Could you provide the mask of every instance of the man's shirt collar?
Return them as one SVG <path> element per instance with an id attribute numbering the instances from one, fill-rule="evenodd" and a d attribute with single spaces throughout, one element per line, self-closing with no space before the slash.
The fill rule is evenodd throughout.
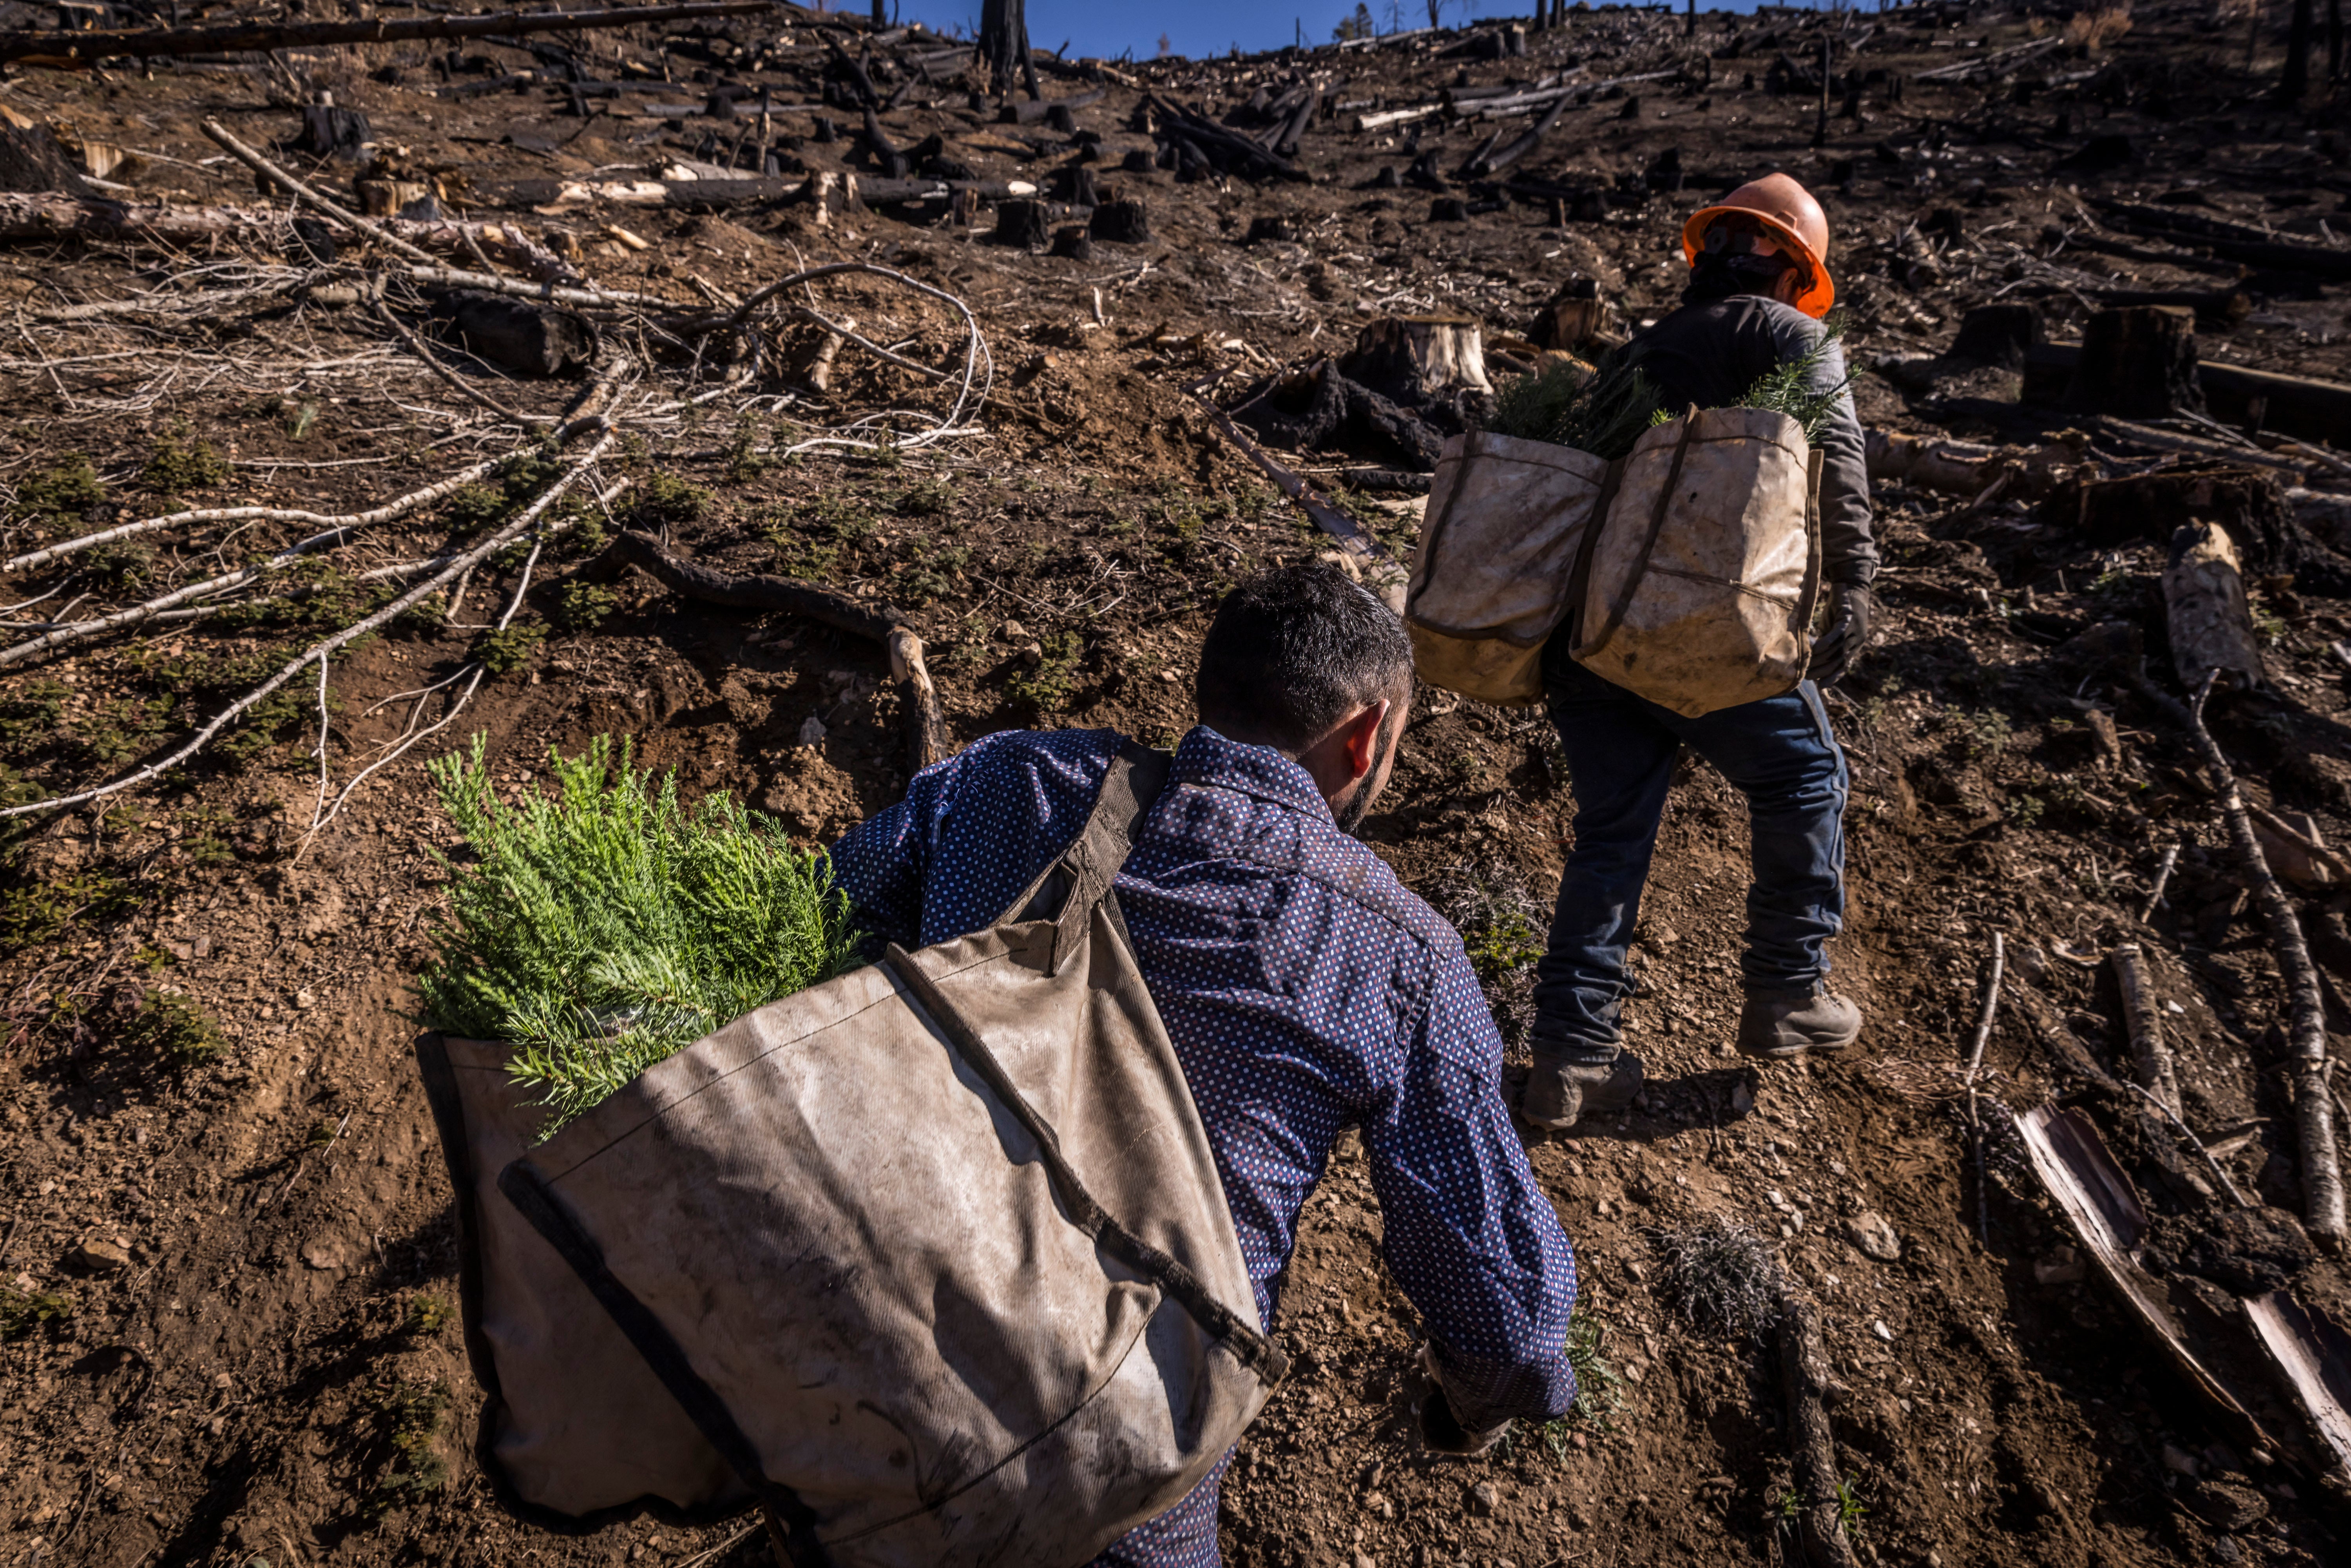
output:
<path id="1" fill-rule="evenodd" d="M 1190 731 L 1177 747 L 1173 768 L 1173 781 L 1229 789 L 1296 810 L 1327 824 L 1334 819 L 1310 775 L 1301 765 L 1270 747 L 1235 742 L 1202 724 Z"/>

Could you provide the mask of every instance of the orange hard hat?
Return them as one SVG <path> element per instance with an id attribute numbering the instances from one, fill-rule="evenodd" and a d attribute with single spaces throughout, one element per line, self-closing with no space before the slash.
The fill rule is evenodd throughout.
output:
<path id="1" fill-rule="evenodd" d="M 1820 203 L 1798 182 L 1787 174 L 1775 172 L 1739 187 L 1717 204 L 1698 210 L 1687 221 L 1681 236 L 1687 262 L 1694 268 L 1708 228 L 1718 219 L 1733 213 L 1755 221 L 1788 246 L 1810 274 L 1793 305 L 1814 319 L 1824 316 L 1835 301 L 1835 286 L 1825 264 L 1830 246 L 1828 223 Z"/>

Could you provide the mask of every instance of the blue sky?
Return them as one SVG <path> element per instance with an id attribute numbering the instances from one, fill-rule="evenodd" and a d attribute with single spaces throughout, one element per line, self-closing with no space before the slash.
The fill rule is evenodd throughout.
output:
<path id="1" fill-rule="evenodd" d="M 1245 52 L 1277 47 L 1292 43 L 1301 26 L 1308 42 L 1328 41 L 1340 19 L 1354 13 L 1354 0 L 1163 0 L 1148 5 L 1130 0 L 1029 0 L 1027 10 L 1032 44 L 1051 50 L 1069 39 L 1071 55 L 1113 57 L 1131 48 L 1137 57 L 1152 56 L 1164 32 L 1175 52 L 1194 57 L 1224 52 L 1237 44 Z M 977 26 L 979 0 L 894 0 L 900 21 L 918 21 L 944 30 L 960 22 L 967 34 Z M 1532 0 L 1446 0 L 1446 21 L 1452 26 L 1466 17 L 1531 15 Z M 1395 12 L 1406 28 L 1426 26 L 1426 0 L 1395 0 Z M 1702 9 L 1751 10 L 1757 0 L 1700 0 Z M 1390 0 L 1367 0 L 1381 31 L 1390 30 Z M 860 0 L 833 0 L 834 8 L 865 8 Z"/>

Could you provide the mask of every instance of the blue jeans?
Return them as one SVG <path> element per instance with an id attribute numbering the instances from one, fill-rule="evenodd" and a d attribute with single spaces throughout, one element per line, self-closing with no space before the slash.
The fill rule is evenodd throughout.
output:
<path id="1" fill-rule="evenodd" d="M 1621 1000 L 1628 991 L 1624 965 L 1679 748 L 1686 743 L 1744 792 L 1750 804 L 1753 865 L 1741 978 L 1748 991 L 1808 990 L 1830 971 L 1824 944 L 1841 929 L 1847 771 L 1817 690 L 1809 681 L 1787 695 L 1688 719 L 1646 700 L 1562 657 L 1545 664 L 1550 712 L 1559 729 L 1576 805 L 1573 835 L 1545 956 L 1536 968 L 1536 1044 L 1614 1053 Z"/>

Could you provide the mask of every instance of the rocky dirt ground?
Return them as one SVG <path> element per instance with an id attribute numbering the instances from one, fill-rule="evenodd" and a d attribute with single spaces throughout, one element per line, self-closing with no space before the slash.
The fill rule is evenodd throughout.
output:
<path id="1" fill-rule="evenodd" d="M 2077 16 L 2062 7 L 1913 6 L 1836 18 L 1573 12 L 1520 57 L 1477 58 L 1480 33 L 1434 34 L 1379 50 L 1059 68 L 1048 93 L 1107 94 L 1073 110 L 1074 134 L 967 106 L 957 64 L 883 117 L 946 176 L 1052 190 L 1064 166 L 1147 204 L 1152 237 L 1087 257 L 995 245 L 943 204 L 819 213 L 768 194 L 621 204 L 560 184 L 733 161 L 746 122 L 710 118 L 718 89 L 832 104 L 847 89 L 799 13 L 530 41 L 297 52 L 0 83 L 0 106 L 63 131 L 129 200 L 261 212 L 271 201 L 197 129 L 212 117 L 255 146 L 290 142 L 312 94 L 367 116 L 381 156 L 371 176 L 437 183 L 450 213 L 517 226 L 607 288 L 641 290 L 685 308 L 737 297 L 802 265 L 862 260 L 964 301 L 995 368 L 954 435 L 861 449 L 778 450 L 887 408 L 946 408 L 931 380 L 842 347 L 828 391 L 809 386 L 820 331 L 779 314 L 698 363 L 643 323 L 608 332 L 639 378 L 608 404 L 619 435 L 528 564 L 519 547 L 315 667 L 182 765 L 102 800 L 0 821 L 0 1563 L 456 1565 L 760 1561 L 735 1527 L 689 1529 L 651 1516 L 566 1536 L 501 1512 L 473 1456 L 481 1407 L 454 1319 L 451 1197 L 411 1059 L 411 979 L 427 951 L 450 841 L 419 765 L 475 730 L 503 782 L 530 788 L 550 747 L 631 733 L 690 793 L 723 789 L 820 842 L 898 797 L 902 716 L 878 648 L 784 615 L 684 600 L 635 575 L 601 588 L 577 576 L 615 526 L 663 530 L 680 550 L 909 611 L 959 742 L 1014 725 L 1112 726 L 1161 744 L 1189 725 L 1189 658 L 1217 594 L 1253 568 L 1327 551 L 1182 389 L 1216 370 L 1233 386 L 1345 348 L 1368 319 L 1457 310 L 1525 334 L 1561 283 L 1589 278 L 1627 328 L 1670 307 L 1682 267 L 1672 240 L 1694 200 L 1778 166 L 1823 194 L 1865 421 L 1880 428 L 2057 444 L 2069 464 L 2128 474 L 2179 456 L 2018 407 L 2015 372 L 1925 360 L 1968 307 L 2035 298 L 2066 338 L 2104 291 L 2212 289 L 2217 271 L 2244 299 L 2199 326 L 2208 355 L 2343 379 L 2351 321 L 2339 281 L 2084 249 L 2087 199 L 2168 200 L 2286 242 L 2338 247 L 2351 193 L 2338 102 L 2280 108 L 2273 96 L 2283 22 L 2199 1 Z M 1301 1365 L 1244 1445 L 1226 1500 L 1228 1561 L 1263 1566 L 1763 1563 L 1792 1558 L 1775 1357 L 1690 1323 L 1663 1244 L 1708 1216 L 1754 1228 L 1822 1310 L 1851 1521 L 1864 1561 L 1939 1565 L 2345 1560 L 2346 1517 L 2289 1411 L 2269 1453 L 2224 1423 L 2087 1275 L 2006 1136 L 1992 1136 L 1980 1237 L 1960 1068 L 1993 931 L 2057 1016 L 2119 1071 L 2129 1061 L 2102 956 L 2118 939 L 2146 946 L 2180 1056 L 2188 1123 L 2265 1203 L 2302 1206 L 2282 1034 L 2282 986 L 2205 778 L 2112 656 L 2120 622 L 2168 682 L 2160 544 L 2091 540 L 2040 501 L 1968 504 L 1890 484 L 1879 491 L 1886 609 L 1868 653 L 1831 700 L 1855 772 L 1842 982 L 1871 1026 L 1846 1060 L 1763 1074 L 1728 1055 L 1745 881 L 1736 795 L 1694 759 L 1669 809 L 1635 963 L 1642 992 L 1629 1009 L 1655 1084 L 1634 1114 L 1530 1148 L 1583 1266 L 1588 1402 L 1485 1461 L 1437 1460 L 1415 1450 L 1415 1314 L 1380 1267 L 1378 1217 L 1358 1150 L 1343 1151 L 1310 1211 L 1277 1328 Z M 0 252 L 0 551 L 25 551 L 178 505 L 356 512 L 519 444 L 517 425 L 465 398 L 312 263 L 275 217 L 200 237 L 22 237 Z M 422 579 L 363 575 L 489 537 L 555 469 L 522 461 L 409 516 L 358 530 L 287 577 L 0 666 L 0 800 L 24 804 L 114 779 L 169 754 L 284 661 Z M 1366 836 L 1460 923 L 1513 1026 L 1548 895 L 1571 838 L 1572 793 L 1539 717 L 1426 694 Z M 2343 580 L 2257 576 L 2254 611 L 2271 677 L 2214 724 L 2254 797 L 2351 835 Z M 204 516 L 0 580 L 6 641 L 136 603 L 282 549 L 325 525 Z M 1178 177 L 1139 116 L 1145 90 L 1221 118 L 1263 87 L 1330 84 L 1332 108 L 1304 133 L 1303 178 Z M 1439 116 L 1358 132 L 1358 115 L 1435 101 L 1439 88 L 1644 76 L 1572 105 L 1513 175 L 1592 198 L 1510 200 L 1453 172 L 1489 129 Z M 962 319 L 872 274 L 813 282 L 795 297 L 923 364 L 959 364 Z M 2065 1087 L 2042 1033 L 2003 1011 L 1980 1082 L 1993 1127 Z M 844 107 L 775 110 L 774 168 L 878 177 Z M 419 690 L 479 665 L 491 671 L 450 727 L 319 814 L 353 775 L 418 724 Z M 2351 985 L 2350 892 L 2309 892 L 2302 909 L 2320 956 Z M 580 383 L 455 379 L 528 414 L 560 413 Z M 1398 550 L 1417 529 L 1417 504 L 1343 488 L 1340 498 Z M 2324 456 L 2265 453 L 2290 485 L 2350 489 Z M 325 188 L 353 196 L 354 164 L 274 154 Z M 2305 1299 L 2346 1308 L 2333 1260 L 2304 1272 Z M 1921 73 L 2035 43 L 1979 80 Z M 1285 455 L 1334 480 L 1379 452 Z M 2156 1258 L 2189 1291 L 2215 1290 L 2179 1243 Z M 2168 896 L 2141 924 L 2159 855 L 2179 846 Z M 61 317 L 59 306 L 144 298 L 141 311 Z M 1838 77 L 1816 145 L 1822 43 Z M 576 73 L 632 90 L 573 99 Z"/>

